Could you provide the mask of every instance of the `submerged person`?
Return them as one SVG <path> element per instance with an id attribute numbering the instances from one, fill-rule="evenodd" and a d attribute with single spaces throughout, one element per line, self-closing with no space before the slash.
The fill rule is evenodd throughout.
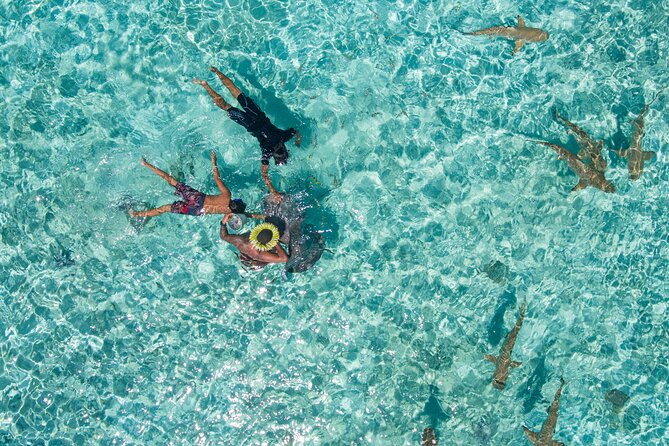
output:
<path id="1" fill-rule="evenodd" d="M 260 269 L 271 263 L 286 263 L 290 258 L 279 242 L 280 235 L 279 230 L 275 225 L 265 222 L 255 227 L 252 231 L 241 234 L 229 234 L 224 220 L 221 221 L 219 235 L 222 240 L 232 245 L 240 251 L 240 261 L 246 266 L 256 269 Z"/>
<path id="2" fill-rule="evenodd" d="M 280 242 L 289 247 L 289 258 L 283 271 L 289 273 L 298 273 L 310 270 L 320 258 L 325 249 L 323 236 L 308 225 L 304 224 L 304 212 L 306 208 L 299 195 L 284 195 L 276 191 L 268 177 L 267 184 L 271 193 L 264 198 L 264 205 L 265 221 L 273 224 L 279 228 Z"/>
<path id="3" fill-rule="evenodd" d="M 289 156 L 285 143 L 294 137 L 296 146 L 301 146 L 301 134 L 296 130 L 292 128 L 285 130 L 278 129 L 252 99 L 247 96 L 225 75 L 212 65 L 209 70 L 217 75 L 223 84 L 238 102 L 243 110 L 234 107 L 225 101 L 205 80 L 193 79 L 193 83 L 203 86 L 216 106 L 227 112 L 230 119 L 244 127 L 250 133 L 258 139 L 262 151 L 261 162 L 261 174 L 265 183 L 270 185 L 268 175 L 269 161 L 272 157 L 277 165 L 286 163 Z"/>
<path id="4" fill-rule="evenodd" d="M 263 219 L 265 215 L 245 213 L 246 205 L 241 199 L 231 199 L 230 191 L 221 179 L 218 171 L 216 153 L 212 150 L 210 155 L 213 167 L 213 176 L 220 193 L 215 195 L 207 195 L 177 180 L 165 172 L 152 165 L 142 158 L 141 163 L 169 183 L 175 190 L 175 195 L 180 196 L 181 200 L 152 209 L 141 211 L 128 210 L 129 214 L 132 217 L 153 217 L 167 212 L 179 214 L 198 216 L 206 214 L 224 214 L 225 222 L 234 214 L 242 214 L 255 218 Z"/>

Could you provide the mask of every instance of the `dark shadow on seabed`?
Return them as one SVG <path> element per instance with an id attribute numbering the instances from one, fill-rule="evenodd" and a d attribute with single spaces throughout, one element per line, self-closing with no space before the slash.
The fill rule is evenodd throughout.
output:
<path id="1" fill-rule="evenodd" d="M 509 285 L 504 290 L 500 298 L 500 303 L 488 325 L 487 334 L 488 341 L 492 347 L 497 346 L 505 334 L 504 323 L 504 316 L 507 310 L 515 306 L 517 302 L 515 286 Z"/>
<path id="2" fill-rule="evenodd" d="M 290 257 L 285 269 L 286 273 L 304 272 L 312 268 L 324 252 L 333 252 L 325 247 L 334 246 L 338 237 L 338 228 L 335 215 L 322 205 L 330 191 L 310 181 L 311 175 L 305 171 L 298 178 L 302 178 L 295 187 L 291 187 L 284 197 L 283 201 L 278 207 L 265 200 L 265 215 L 277 215 L 286 220 L 288 231 L 290 235 L 289 245 Z M 301 192 L 289 193 L 293 190 Z"/>
<path id="3" fill-rule="evenodd" d="M 615 114 L 616 118 L 616 132 L 612 134 L 607 138 L 605 140 L 605 144 L 608 149 L 615 150 L 621 150 L 626 149 L 629 145 L 629 135 L 627 135 L 623 132 L 623 128 L 626 118 L 631 122 L 632 119 L 628 119 L 629 116 L 628 111 L 623 105 L 615 105 L 612 110 Z M 629 130 L 631 132 L 631 125 Z"/>

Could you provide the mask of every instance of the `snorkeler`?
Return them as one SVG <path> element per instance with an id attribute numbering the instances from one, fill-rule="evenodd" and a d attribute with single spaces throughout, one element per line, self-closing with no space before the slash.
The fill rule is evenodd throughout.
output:
<path id="1" fill-rule="evenodd" d="M 246 266 L 256 269 L 260 269 L 271 263 L 284 263 L 288 261 L 289 256 L 279 242 L 280 235 L 279 230 L 274 224 L 268 223 L 263 223 L 255 227 L 252 231 L 237 235 L 229 234 L 225 222 L 224 218 L 220 225 L 220 238 L 238 249 L 240 253 L 240 261 Z"/>
<path id="2" fill-rule="evenodd" d="M 242 214 L 254 218 L 263 219 L 265 215 L 245 213 L 246 205 L 241 199 L 231 199 L 231 193 L 221 179 L 218 171 L 216 154 L 212 149 L 211 156 L 213 168 L 213 175 L 220 192 L 216 195 L 206 195 L 177 180 L 165 172 L 152 165 L 142 158 L 141 164 L 147 167 L 166 181 L 175 189 L 175 195 L 180 196 L 182 200 L 152 209 L 141 211 L 128 210 L 131 217 L 153 217 L 168 212 L 179 214 L 198 216 L 206 214 L 225 214 L 225 223 L 234 214 Z"/>
<path id="3" fill-rule="evenodd" d="M 301 144 L 301 134 L 296 129 L 281 130 L 277 128 L 251 98 L 247 96 L 226 76 L 216 68 L 211 65 L 210 70 L 217 75 L 223 84 L 239 103 L 243 110 L 234 107 L 228 103 L 215 91 L 209 85 L 205 80 L 193 79 L 193 83 L 203 86 L 216 106 L 227 112 L 230 119 L 244 127 L 250 133 L 258 139 L 262 151 L 261 162 L 261 171 L 264 182 L 270 186 L 268 174 L 269 160 L 273 157 L 276 165 L 286 164 L 289 154 L 284 143 L 295 137 L 295 143 L 298 148 Z"/>

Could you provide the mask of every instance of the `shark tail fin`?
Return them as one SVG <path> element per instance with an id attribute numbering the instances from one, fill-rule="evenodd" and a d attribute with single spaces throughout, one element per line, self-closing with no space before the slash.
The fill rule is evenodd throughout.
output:
<path id="1" fill-rule="evenodd" d="M 653 98 L 648 105 L 649 106 L 654 103 L 657 98 L 662 94 L 667 87 L 667 85 L 664 85 L 654 96 Z"/>
<path id="2" fill-rule="evenodd" d="M 489 361 L 496 364 L 498 358 L 492 355 L 487 354 L 483 356 L 485 357 L 484 358 Z"/>
<path id="3" fill-rule="evenodd" d="M 551 146 L 549 145 L 551 144 L 545 141 L 537 140 L 527 139 L 528 142 L 530 142 L 547 146 Z"/>
<path id="4" fill-rule="evenodd" d="M 566 382 L 563 377 L 560 377 L 560 385 L 556 392 L 554 400 L 555 401 L 559 400 L 560 397 L 562 393 L 563 389 L 566 384 Z M 551 414 L 550 413 L 551 407 L 552 409 L 553 404 L 551 404 L 547 409 L 547 413 Z"/>
<path id="5" fill-rule="evenodd" d="M 537 433 L 532 431 L 525 426 L 523 424 L 522 428 L 523 427 L 524 432 L 530 441 L 534 444 L 535 444 L 538 439 L 538 435 Z"/>
<path id="6" fill-rule="evenodd" d="M 554 113 L 556 119 L 564 123 L 565 119 L 560 113 L 556 106 Z"/>
<path id="7" fill-rule="evenodd" d="M 524 320 L 526 308 L 527 306 L 527 298 L 525 297 L 521 306 L 519 310 L 519 315 L 517 320 L 515 326 L 519 328 L 522 324 Z"/>
<path id="8" fill-rule="evenodd" d="M 525 23 L 523 18 L 519 15 L 517 17 L 518 23 L 518 28 L 525 27 Z"/>
<path id="9" fill-rule="evenodd" d="M 512 368 L 516 368 L 520 366 L 521 364 L 522 366 L 522 362 L 516 361 L 511 361 L 510 365 Z"/>
<path id="10" fill-rule="evenodd" d="M 615 152 L 618 156 L 622 158 L 626 158 L 627 156 L 628 150 L 616 150 Z"/>

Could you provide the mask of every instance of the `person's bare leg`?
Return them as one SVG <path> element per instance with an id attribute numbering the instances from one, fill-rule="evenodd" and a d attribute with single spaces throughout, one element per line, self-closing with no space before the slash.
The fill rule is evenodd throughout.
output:
<path id="1" fill-rule="evenodd" d="M 225 101 L 223 97 L 220 96 L 217 92 L 212 89 L 206 81 L 198 79 L 194 79 L 191 81 L 195 84 L 198 84 L 205 88 L 205 89 L 214 102 L 214 104 L 225 111 L 231 108 L 231 105 Z"/>
<path id="2" fill-rule="evenodd" d="M 133 211 L 131 208 L 129 211 L 129 215 L 134 218 L 149 217 L 153 217 L 171 211 L 171 204 L 167 204 L 153 209 L 142 211 Z"/>
<path id="3" fill-rule="evenodd" d="M 160 169 L 154 166 L 149 163 L 142 157 L 141 164 L 149 169 L 169 183 L 172 187 L 176 187 L 178 182 L 176 179 Z"/>
<path id="4" fill-rule="evenodd" d="M 216 74 L 224 85 L 229 91 L 235 99 L 241 94 L 241 90 L 233 83 L 231 79 L 218 70 L 216 67 L 210 66 L 210 71 Z"/>

